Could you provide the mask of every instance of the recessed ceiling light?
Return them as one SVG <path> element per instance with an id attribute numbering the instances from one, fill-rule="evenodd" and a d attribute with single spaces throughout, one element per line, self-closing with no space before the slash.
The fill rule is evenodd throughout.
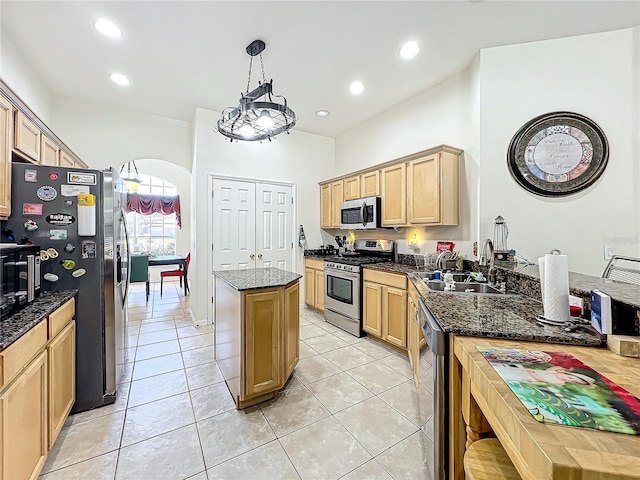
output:
<path id="1" fill-rule="evenodd" d="M 349 89 L 352 94 L 357 95 L 361 94 L 363 92 L 364 88 L 363 84 L 359 81 L 355 81 L 350 85 Z"/>
<path id="2" fill-rule="evenodd" d="M 114 73 L 110 75 L 110 77 L 111 81 L 119 85 L 123 86 L 127 86 L 130 84 L 130 80 L 124 75 L 119 73 Z"/>
<path id="3" fill-rule="evenodd" d="M 103 34 L 109 37 L 116 38 L 122 36 L 122 32 L 120 28 L 114 23 L 109 20 L 101 18 L 95 22 L 95 28 Z"/>
<path id="4" fill-rule="evenodd" d="M 417 43 L 413 41 L 409 41 L 402 46 L 399 51 L 399 55 L 404 59 L 412 59 L 417 55 L 419 51 L 419 47 Z"/>
<path id="5" fill-rule="evenodd" d="M 328 116 L 330 112 L 326 110 L 318 110 L 315 112 L 316 116 L 320 117 L 324 117 Z"/>

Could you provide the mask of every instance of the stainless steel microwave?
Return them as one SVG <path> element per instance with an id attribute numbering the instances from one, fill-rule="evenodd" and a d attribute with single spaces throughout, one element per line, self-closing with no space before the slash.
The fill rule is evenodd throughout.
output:
<path id="1" fill-rule="evenodd" d="M 360 230 L 381 228 L 381 197 L 368 197 L 366 198 L 342 202 L 340 207 L 341 211 L 341 220 L 340 229 L 351 229 Z"/>
<path id="2" fill-rule="evenodd" d="M 0 267 L 2 287 L 2 294 L 0 298 L 0 319 L 11 315 L 31 302 L 40 295 L 40 246 L 29 245 L 1 244 L 0 249 Z"/>

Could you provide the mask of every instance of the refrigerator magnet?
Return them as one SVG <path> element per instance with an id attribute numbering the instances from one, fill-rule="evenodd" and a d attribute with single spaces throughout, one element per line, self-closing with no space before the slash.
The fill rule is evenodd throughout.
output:
<path id="1" fill-rule="evenodd" d="M 69 199 L 68 199 L 64 201 L 65 206 L 73 206 L 73 200 Z"/>
<path id="2" fill-rule="evenodd" d="M 59 174 L 55 172 L 53 172 L 48 175 L 49 179 L 54 180 L 52 181 L 57 181 L 59 178 Z"/>
<path id="3" fill-rule="evenodd" d="M 67 197 L 75 197 L 80 194 L 86 194 L 90 193 L 90 189 L 88 186 L 78 185 L 71 185 L 63 184 L 60 188 L 61 195 Z"/>
<path id="4" fill-rule="evenodd" d="M 37 182 L 37 170 L 31 169 L 25 169 L 24 174 L 24 181 L 26 182 L 33 183 Z"/>
<path id="5" fill-rule="evenodd" d="M 82 259 L 96 258 L 96 242 L 92 240 L 83 240 L 82 243 Z"/>
<path id="6" fill-rule="evenodd" d="M 56 274 L 50 273 L 45 273 L 43 277 L 46 280 L 52 282 L 56 282 L 59 278 Z"/>
<path id="7" fill-rule="evenodd" d="M 67 183 L 71 184 L 90 185 L 97 185 L 97 178 L 96 174 L 92 173 L 78 172 L 67 172 Z"/>
<path id="8" fill-rule="evenodd" d="M 36 194 L 39 199 L 43 201 L 50 201 L 54 200 L 57 196 L 57 192 L 55 188 L 47 185 L 42 185 L 44 186 L 39 187 Z"/>
<path id="9" fill-rule="evenodd" d="M 75 261 L 74 261 L 70 259 L 65 259 L 60 262 L 63 268 L 67 270 L 71 270 L 71 269 L 75 268 L 76 264 Z"/>
<path id="10" fill-rule="evenodd" d="M 53 229 L 49 231 L 50 235 L 50 240 L 66 240 L 67 238 L 67 230 L 61 229 Z"/>
<path id="11" fill-rule="evenodd" d="M 57 258 L 59 254 L 55 248 L 50 248 L 46 250 L 50 258 Z"/>
<path id="12" fill-rule="evenodd" d="M 73 273 L 72 271 L 72 276 L 76 278 L 83 276 L 86 272 L 86 270 L 82 268 L 75 270 Z"/>
<path id="13" fill-rule="evenodd" d="M 23 215 L 42 215 L 43 213 L 43 204 L 25 203 L 23 205 Z"/>
<path id="14" fill-rule="evenodd" d="M 28 220 L 24 222 L 24 227 L 28 232 L 32 232 L 37 230 L 39 227 L 36 222 L 31 219 L 28 219 Z"/>
<path id="15" fill-rule="evenodd" d="M 40 257 L 41 261 L 45 261 L 49 260 L 50 257 L 46 250 L 41 250 L 40 253 Z"/>
<path id="16" fill-rule="evenodd" d="M 72 243 L 67 243 L 64 248 L 64 251 L 68 253 L 72 253 L 76 249 L 75 245 L 71 244 Z"/>
<path id="17" fill-rule="evenodd" d="M 74 216 L 70 214 L 60 213 L 54 213 L 46 216 L 45 218 L 46 222 L 52 225 L 67 226 L 72 224 L 77 220 Z"/>

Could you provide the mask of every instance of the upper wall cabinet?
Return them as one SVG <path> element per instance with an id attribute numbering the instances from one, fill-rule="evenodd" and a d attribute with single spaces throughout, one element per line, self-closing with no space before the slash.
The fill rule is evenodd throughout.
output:
<path id="1" fill-rule="evenodd" d="M 341 223 L 341 214 L 340 205 L 344 200 L 344 184 L 342 180 L 331 183 L 331 201 L 332 205 L 331 226 L 335 228 L 339 228 Z"/>
<path id="2" fill-rule="evenodd" d="M 11 148 L 13 109 L 11 103 L 0 95 L 0 219 L 7 219 L 11 213 Z"/>
<path id="3" fill-rule="evenodd" d="M 60 150 L 59 161 L 59 165 L 62 167 L 68 167 L 72 168 L 76 166 L 76 163 L 72 157 L 67 154 L 64 150 Z"/>
<path id="4" fill-rule="evenodd" d="M 38 164 L 40 162 L 41 148 L 41 132 L 36 125 L 29 120 L 22 112 L 18 111 L 17 110 L 15 120 L 15 140 L 14 149 L 18 151 Z"/>
<path id="5" fill-rule="evenodd" d="M 447 151 L 442 151 L 437 153 L 409 161 L 407 165 L 407 204 L 408 224 L 415 225 L 458 225 L 458 200 L 459 164 L 458 155 Z"/>
<path id="6" fill-rule="evenodd" d="M 400 163 L 382 169 L 381 181 L 382 187 L 382 226 L 401 226 L 407 224 L 406 217 L 406 163 Z"/>
<path id="7" fill-rule="evenodd" d="M 361 198 L 360 189 L 360 176 L 354 176 L 348 178 L 344 180 L 344 201 L 354 200 Z"/>
<path id="8" fill-rule="evenodd" d="M 379 165 L 367 171 L 356 172 L 342 179 L 331 180 L 321 184 L 321 228 L 340 228 L 340 201 L 376 196 L 382 196 L 382 209 L 381 222 L 383 227 L 393 227 L 429 225 L 459 225 L 459 163 L 463 150 L 443 145 Z"/>
<path id="9" fill-rule="evenodd" d="M 40 162 L 43 165 L 54 166 L 58 166 L 59 164 L 60 148 L 44 134 L 41 134 Z"/>
<path id="10" fill-rule="evenodd" d="M 360 175 L 361 187 L 360 191 L 361 193 L 361 198 L 364 198 L 374 196 L 380 196 L 380 170 L 375 170 L 373 171 L 364 173 Z"/>

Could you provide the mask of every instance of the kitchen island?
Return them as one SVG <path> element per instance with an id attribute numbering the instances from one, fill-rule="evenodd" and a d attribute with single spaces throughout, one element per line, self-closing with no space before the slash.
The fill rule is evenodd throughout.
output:
<path id="1" fill-rule="evenodd" d="M 299 274 L 275 268 L 214 271 L 215 281 L 215 320 L 214 331 L 215 357 L 238 410 L 272 398 L 286 383 L 298 362 L 299 356 Z"/>

